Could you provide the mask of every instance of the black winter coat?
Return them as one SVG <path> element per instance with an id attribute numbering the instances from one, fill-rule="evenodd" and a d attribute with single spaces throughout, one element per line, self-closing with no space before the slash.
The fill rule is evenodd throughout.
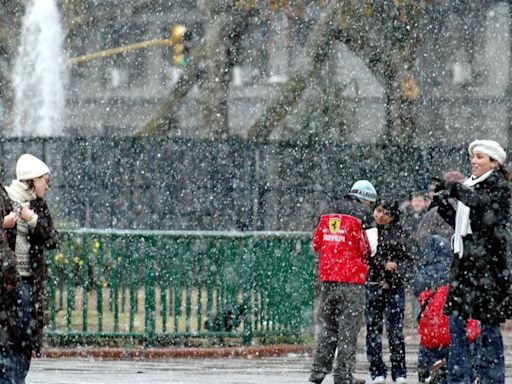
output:
<path id="1" fill-rule="evenodd" d="M 35 292 L 36 320 L 37 324 L 36 328 L 37 334 L 34 340 L 33 349 L 39 357 L 42 344 L 44 321 L 44 284 L 46 276 L 46 261 L 44 255 L 44 249 L 52 250 L 58 247 L 61 241 L 61 236 L 55 228 L 49 210 L 47 203 L 44 199 L 38 198 L 30 202 L 30 207 L 38 216 L 37 226 L 29 230 L 28 239 L 30 246 L 30 259 L 34 278 Z"/>
<path id="2" fill-rule="evenodd" d="M 2 232 L 0 236 L 0 351 L 11 351 L 13 344 L 17 337 L 16 314 L 16 304 L 17 296 L 16 291 L 20 278 L 16 266 L 16 258 L 15 254 L 10 248 Z M 0 214 L 3 222 L 3 218 L 12 211 L 12 206 L 9 198 L 3 186 L 0 183 Z"/>
<path id="3" fill-rule="evenodd" d="M 472 233 L 463 238 L 464 249 L 462 257 L 454 255 L 450 271 L 450 284 L 445 309 L 447 315 L 457 312 L 465 318 L 471 317 L 489 324 L 496 324 L 504 321 L 511 308 L 508 302 L 511 282 L 509 270 L 507 266 L 507 254 L 510 241 L 507 225 L 510 219 L 510 205 L 511 187 L 500 172 L 493 172 L 488 178 L 470 188 L 461 183 L 456 183 L 448 185 L 446 193 L 439 198 L 439 214 L 451 225 L 455 228 L 455 209 L 448 201 L 448 195 L 459 200 L 470 208 L 470 222 Z"/>
<path id="4" fill-rule="evenodd" d="M 400 226 L 399 222 L 396 221 L 384 226 L 378 225 L 378 242 L 376 254 L 368 258 L 369 270 L 368 283 L 381 283 L 386 281 L 391 289 L 405 286 L 412 277 L 414 273 L 414 263 L 408 233 Z M 385 265 L 389 262 L 396 262 L 397 268 L 394 272 L 389 271 L 385 271 Z"/>

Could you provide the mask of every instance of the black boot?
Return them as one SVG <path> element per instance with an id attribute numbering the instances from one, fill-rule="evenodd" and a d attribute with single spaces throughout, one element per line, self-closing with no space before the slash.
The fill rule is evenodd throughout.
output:
<path id="1" fill-rule="evenodd" d="M 309 382 L 311 382 L 317 384 L 321 384 L 326 375 L 325 373 L 321 372 L 312 372 L 309 378 Z"/>
<path id="2" fill-rule="evenodd" d="M 366 383 L 364 379 L 358 379 L 353 376 L 352 376 L 349 378 L 343 378 L 334 376 L 334 384 L 364 384 Z"/>

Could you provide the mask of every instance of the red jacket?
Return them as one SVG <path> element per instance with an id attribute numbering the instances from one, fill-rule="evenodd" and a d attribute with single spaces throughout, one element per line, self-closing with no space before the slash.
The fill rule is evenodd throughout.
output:
<path id="1" fill-rule="evenodd" d="M 420 336 L 420 345 L 429 349 L 436 349 L 449 346 L 450 340 L 449 318 L 443 313 L 448 291 L 448 284 L 438 288 L 424 310 L 419 321 L 418 328 L 418 332 Z M 478 321 L 470 318 L 467 323 L 466 332 L 469 341 L 474 342 L 480 333 Z M 431 294 L 431 289 L 422 292 L 419 296 L 419 302 L 422 307 Z"/>
<path id="2" fill-rule="evenodd" d="M 368 274 L 368 267 L 366 259 L 367 252 L 367 244 L 366 233 L 363 231 L 361 221 L 352 216 L 341 214 L 329 214 L 321 216 L 319 224 L 314 234 L 313 245 L 314 250 L 319 253 L 319 269 L 321 281 L 353 283 L 362 285 L 365 284 Z"/>

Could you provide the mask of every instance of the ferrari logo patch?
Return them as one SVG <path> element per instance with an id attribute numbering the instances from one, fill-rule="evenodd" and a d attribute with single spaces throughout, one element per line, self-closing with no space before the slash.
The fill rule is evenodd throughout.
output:
<path id="1" fill-rule="evenodd" d="M 329 229 L 332 234 L 334 234 L 338 233 L 339 229 L 340 229 L 341 221 L 339 218 L 330 218 L 329 221 Z"/>

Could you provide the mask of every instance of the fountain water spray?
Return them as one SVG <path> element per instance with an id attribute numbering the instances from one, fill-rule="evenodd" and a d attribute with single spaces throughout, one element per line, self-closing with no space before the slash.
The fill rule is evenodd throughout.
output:
<path id="1" fill-rule="evenodd" d="M 63 34 L 59 12 L 55 0 L 30 0 L 27 5 L 26 12 L 24 16 L 20 44 L 14 65 L 13 78 L 13 84 L 15 93 L 13 113 L 13 136 L 53 136 L 62 134 L 64 109 L 65 104 L 66 60 L 63 49 Z"/>

